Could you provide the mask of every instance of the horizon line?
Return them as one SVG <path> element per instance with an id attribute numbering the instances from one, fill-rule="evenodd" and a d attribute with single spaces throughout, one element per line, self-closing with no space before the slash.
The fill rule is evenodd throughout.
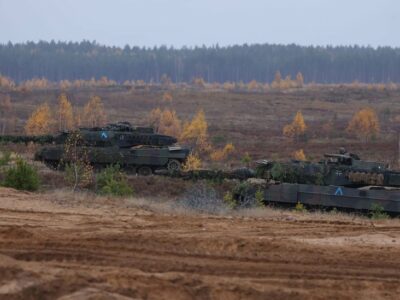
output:
<path id="1" fill-rule="evenodd" d="M 248 46 L 263 46 L 267 45 L 272 46 L 293 46 L 309 48 L 350 48 L 355 47 L 367 49 L 372 49 L 376 50 L 380 48 L 400 49 L 400 46 L 382 45 L 375 46 L 362 44 L 324 44 L 326 45 L 318 44 L 311 44 L 289 43 L 272 43 L 268 42 L 240 43 L 221 45 L 219 43 L 211 44 L 183 45 L 182 46 L 161 44 L 149 45 L 138 45 L 127 43 L 122 45 L 102 43 L 96 40 L 83 39 L 79 41 L 54 39 L 49 40 L 40 39 L 36 40 L 30 40 L 14 42 L 10 40 L 6 42 L 0 42 L 0 46 L 7 46 L 8 44 L 17 45 L 26 45 L 32 43 L 36 44 L 43 43 L 51 44 L 52 43 L 59 44 L 63 43 L 70 44 L 68 43 L 78 44 L 88 42 L 101 47 L 118 48 L 122 49 L 127 47 L 132 48 L 152 49 L 157 48 L 164 48 L 177 50 L 203 48 L 228 48 Z"/>

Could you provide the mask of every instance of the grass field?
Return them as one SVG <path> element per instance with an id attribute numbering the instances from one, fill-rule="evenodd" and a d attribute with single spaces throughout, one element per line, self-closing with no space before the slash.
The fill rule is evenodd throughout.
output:
<path id="1" fill-rule="evenodd" d="M 73 89 L 67 91 L 68 97 L 75 107 L 82 107 L 93 94 L 100 96 L 105 106 L 109 121 L 119 121 L 126 120 L 138 125 L 148 125 L 147 117 L 151 110 L 158 107 L 174 109 L 181 120 L 189 120 L 200 109 L 204 109 L 209 128 L 211 140 L 215 146 L 222 146 L 228 142 L 232 142 L 237 150 L 228 165 L 240 166 L 240 159 L 247 151 L 253 159 L 267 158 L 278 159 L 289 159 L 295 150 L 302 149 L 310 160 L 319 160 L 325 152 L 336 152 L 341 145 L 352 152 L 359 153 L 363 159 L 384 161 L 394 166 L 397 160 L 398 150 L 398 135 L 400 124 L 400 89 L 369 88 L 364 86 L 338 85 L 315 86 L 311 85 L 301 89 L 283 90 L 272 90 L 261 92 L 236 92 L 214 89 L 200 89 L 176 88 L 168 91 L 174 100 L 167 102 L 162 100 L 165 89 L 159 86 L 142 89 L 122 86 Z M 47 90 L 17 91 L 8 92 L 13 102 L 18 119 L 17 128 L 21 134 L 26 120 L 38 104 L 46 102 L 56 108 L 57 98 L 62 91 L 56 89 Z M 381 134 L 367 143 L 348 134 L 345 130 L 354 113 L 365 107 L 372 107 L 379 117 Z M 291 121 L 298 110 L 303 113 L 307 127 L 307 141 L 295 143 L 282 135 L 282 128 Z"/>
<path id="2" fill-rule="evenodd" d="M 42 185 L 37 193 L 31 193 L 0 187 L 0 269 L 3 274 L 0 284 L 0 298 L 9 299 L 190 299 L 194 298 L 217 299 L 319 299 L 332 298 L 355 299 L 394 299 L 399 291 L 399 218 L 375 218 L 335 211 L 303 211 L 273 207 L 231 208 L 222 199 L 238 185 L 236 180 L 226 180 L 221 183 L 203 181 L 199 182 L 159 176 L 127 176 L 127 182 L 134 192 L 130 197 L 98 196 L 94 187 L 73 193 L 62 172 L 48 169 L 42 163 L 30 161 L 38 171 Z M 128 87 L 90 88 L 66 91 L 74 107 L 83 107 L 92 95 L 102 97 L 109 121 L 128 121 L 138 125 L 148 125 L 148 112 L 157 107 L 174 109 L 182 120 L 190 120 L 199 109 L 204 109 L 209 128 L 210 139 L 218 148 L 231 141 L 236 148 L 233 158 L 225 163 L 225 167 L 241 166 L 241 157 L 248 151 L 254 160 L 262 158 L 289 159 L 295 150 L 303 149 L 309 159 L 319 160 L 325 152 L 336 152 L 341 145 L 369 160 L 379 160 L 394 164 L 397 158 L 397 138 L 400 110 L 400 90 L 370 89 L 345 86 L 321 86 L 293 90 L 253 93 L 216 90 L 173 89 L 169 91 L 173 100 L 167 103 L 162 100 L 165 90 L 155 88 L 140 90 Z M 17 133 L 22 134 L 25 121 L 39 104 L 47 101 L 55 111 L 60 89 L 9 92 L 17 118 Z M 345 130 L 354 113 L 365 107 L 373 107 L 380 120 L 381 134 L 367 143 L 347 134 Z M 306 141 L 296 143 L 283 136 L 282 130 L 301 109 L 308 128 Z M 1 145 L 17 152 L 28 160 L 40 145 Z M 193 194 L 201 203 L 189 202 Z M 210 201 L 209 192 L 215 192 L 216 198 Z M 0 174 L 1 183 L 5 174 Z"/>

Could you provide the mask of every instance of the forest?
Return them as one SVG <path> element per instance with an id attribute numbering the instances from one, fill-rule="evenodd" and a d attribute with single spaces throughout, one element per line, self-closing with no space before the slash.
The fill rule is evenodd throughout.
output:
<path id="1" fill-rule="evenodd" d="M 70 42 L 36 42 L 0 44 L 0 74 L 18 82 L 34 78 L 44 78 L 53 81 L 99 78 L 104 76 L 119 83 L 126 81 L 139 80 L 158 83 L 167 76 L 174 82 L 190 82 L 195 78 L 202 78 L 207 82 L 249 82 L 253 80 L 260 82 L 272 82 L 277 71 L 293 79 L 300 71 L 306 83 L 349 83 L 353 82 L 378 83 L 400 82 L 400 48 L 383 47 L 339 46 L 311 46 L 264 44 L 240 45 L 221 47 L 217 45 L 208 47 L 183 47 L 179 49 L 163 46 L 149 48 L 126 46 L 122 48 L 100 45 L 94 41 Z"/>

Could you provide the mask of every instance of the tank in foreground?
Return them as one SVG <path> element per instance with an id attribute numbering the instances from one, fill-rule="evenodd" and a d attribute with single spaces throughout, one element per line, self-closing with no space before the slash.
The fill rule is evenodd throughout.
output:
<path id="1" fill-rule="evenodd" d="M 133 126 L 128 122 L 117 122 L 103 127 L 81 128 L 76 131 L 70 132 L 62 132 L 56 135 L 30 136 L 0 136 L 0 142 L 9 143 L 25 143 L 32 142 L 44 145 L 35 153 L 35 160 L 42 161 L 48 166 L 53 168 L 57 168 L 70 161 L 66 153 L 66 145 L 70 142 L 72 137 L 78 137 L 75 142 L 76 148 L 87 156 L 87 160 L 96 168 L 100 168 L 114 164 L 119 164 L 121 168 L 132 172 L 136 172 L 142 175 L 148 175 L 157 169 L 166 169 L 171 172 L 180 170 L 181 166 L 185 161 L 190 152 L 190 149 L 176 145 L 177 139 L 171 136 L 156 134 L 153 128 L 149 127 L 139 127 Z"/>

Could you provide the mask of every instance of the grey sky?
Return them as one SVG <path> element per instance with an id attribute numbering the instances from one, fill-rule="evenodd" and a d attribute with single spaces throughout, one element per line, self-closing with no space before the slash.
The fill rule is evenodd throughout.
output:
<path id="1" fill-rule="evenodd" d="M 294 43 L 304 45 L 351 45 L 355 44 L 377 46 L 381 45 L 400 46 L 400 0 L 208 0 L 53 0 L 0 0 L 0 43 L 46 40 L 79 41 L 84 40 L 95 40 L 102 44 L 122 46 L 126 44 L 139 46 L 172 45 L 178 47 L 185 45 L 227 45 L 249 43 Z"/>

